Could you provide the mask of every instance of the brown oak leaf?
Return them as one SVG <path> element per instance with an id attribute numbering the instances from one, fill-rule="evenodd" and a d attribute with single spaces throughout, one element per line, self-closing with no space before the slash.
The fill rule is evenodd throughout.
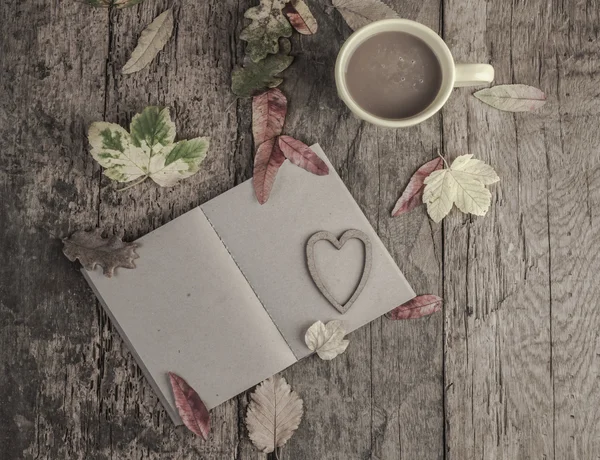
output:
<path id="1" fill-rule="evenodd" d="M 95 269 L 99 264 L 103 269 L 104 276 L 112 277 L 116 268 L 121 267 L 132 269 L 136 267 L 134 262 L 139 256 L 135 251 L 139 245 L 136 243 L 129 243 L 123 242 L 119 236 L 114 235 L 108 238 L 102 238 L 103 230 L 98 228 L 89 232 L 81 231 L 76 232 L 68 238 L 63 239 L 64 246 L 62 251 L 68 259 L 73 262 L 78 259 L 84 268 L 90 271 Z"/>

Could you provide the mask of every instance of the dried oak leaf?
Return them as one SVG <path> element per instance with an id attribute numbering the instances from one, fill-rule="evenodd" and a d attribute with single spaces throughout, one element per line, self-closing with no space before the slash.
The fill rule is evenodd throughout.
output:
<path id="1" fill-rule="evenodd" d="M 274 55 L 270 55 L 259 62 L 250 62 L 244 67 L 235 69 L 232 73 L 232 90 L 237 96 L 244 97 L 249 97 L 254 96 L 270 88 L 274 88 L 280 85 L 284 81 L 278 75 L 290 66 L 295 57 L 289 55 L 291 48 L 291 44 L 288 39 L 283 39 L 279 53 Z"/>
<path id="2" fill-rule="evenodd" d="M 276 375 L 261 383 L 252 394 L 246 418 L 246 425 L 248 429 L 250 438 L 257 449 L 264 453 L 271 453 L 277 448 L 282 447 L 291 437 L 300 424 L 303 414 L 303 403 L 296 392 L 292 390 L 283 377 Z"/>
<path id="3" fill-rule="evenodd" d="M 183 422 L 188 429 L 205 440 L 207 440 L 210 432 L 210 420 L 209 411 L 195 390 L 182 378 L 174 373 L 170 372 L 168 373 L 178 412 Z"/>
<path id="4" fill-rule="evenodd" d="M 318 25 L 316 20 L 304 0 L 292 0 L 284 7 L 283 12 L 287 17 L 294 29 L 301 34 L 306 35 L 311 35 L 316 33 L 318 29 Z"/>
<path id="5" fill-rule="evenodd" d="M 145 0 L 84 0 L 84 2 L 92 6 L 97 7 L 109 8 L 110 7 L 116 7 L 120 9 L 133 6 L 139 4 Z"/>
<path id="6" fill-rule="evenodd" d="M 104 275 L 110 278 L 114 274 L 114 270 L 118 267 L 122 267 L 132 269 L 136 267 L 133 259 L 140 258 L 135 251 L 139 245 L 136 243 L 124 243 L 119 236 L 114 235 L 108 238 L 102 238 L 103 230 L 98 228 L 89 232 L 81 231 L 77 231 L 70 237 L 63 240 L 64 245 L 63 252 L 68 259 L 73 262 L 78 259 L 84 268 L 90 271 L 95 269 L 98 264 L 102 267 Z"/>
<path id="7" fill-rule="evenodd" d="M 386 317 L 393 320 L 403 320 L 420 318 L 434 313 L 441 310 L 443 300 L 439 297 L 435 295 L 420 295 L 397 307 L 386 314 Z"/>
<path id="8" fill-rule="evenodd" d="M 252 21 L 250 25 L 243 29 L 240 35 L 241 39 L 248 42 L 247 49 L 247 53 L 253 62 L 258 62 L 264 59 L 269 54 L 275 54 L 279 52 L 279 39 L 282 37 L 290 37 L 292 34 L 292 28 L 282 11 L 285 4 L 285 0 L 260 0 L 260 4 L 247 10 L 244 16 Z"/>
<path id="9" fill-rule="evenodd" d="M 419 168 L 411 178 L 406 188 L 397 202 L 392 212 L 392 216 L 396 217 L 404 213 L 412 210 L 422 204 L 422 197 L 425 186 L 424 181 L 432 172 L 441 169 L 443 166 L 443 159 L 439 157 L 426 163 Z"/>

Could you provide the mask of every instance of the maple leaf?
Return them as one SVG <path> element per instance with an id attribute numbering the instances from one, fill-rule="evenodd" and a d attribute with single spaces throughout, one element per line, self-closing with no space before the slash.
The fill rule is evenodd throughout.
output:
<path id="1" fill-rule="evenodd" d="M 121 240 L 121 237 L 114 235 L 108 238 L 102 238 L 103 230 L 99 228 L 89 232 L 81 231 L 76 232 L 68 238 L 63 239 L 63 252 L 68 259 L 73 262 L 78 259 L 84 268 L 90 271 L 94 270 L 98 265 L 103 267 L 103 272 L 105 276 L 110 277 L 114 274 L 114 270 L 118 267 L 128 268 L 132 269 L 136 267 L 133 259 L 140 258 L 135 251 L 138 246 L 136 243 L 126 243 Z"/>
<path id="2" fill-rule="evenodd" d="M 349 344 L 349 341 L 344 339 L 346 332 L 342 322 L 338 320 L 329 321 L 326 325 L 319 321 L 315 322 L 307 331 L 305 335 L 305 343 L 310 350 L 316 352 L 319 357 L 324 360 L 331 360 L 345 351 Z"/>
<path id="3" fill-rule="evenodd" d="M 285 0 L 260 0 L 260 5 L 249 9 L 245 12 L 244 16 L 252 21 L 250 25 L 243 29 L 240 35 L 241 39 L 248 42 L 246 50 L 252 61 L 256 63 L 262 60 L 269 54 L 275 54 L 279 52 L 279 39 L 282 37 L 290 37 L 292 34 L 292 28 L 282 11 L 285 5 Z"/>
<path id="4" fill-rule="evenodd" d="M 202 137 L 175 143 L 175 125 L 171 120 L 168 108 L 162 109 L 155 107 L 147 107 L 142 113 L 135 115 L 131 123 L 130 133 L 117 124 L 102 122 L 93 123 L 89 128 L 88 137 L 91 148 L 91 156 L 105 169 L 104 175 L 118 182 L 130 182 L 136 180 L 131 186 L 136 185 L 149 178 L 162 187 L 172 186 L 180 180 L 191 176 L 199 171 L 200 165 L 206 156 L 210 139 Z"/>
<path id="5" fill-rule="evenodd" d="M 499 181 L 499 177 L 492 167 L 481 161 L 473 158 L 473 154 L 468 154 L 457 157 L 449 168 L 432 172 L 425 180 L 425 188 L 423 194 L 423 202 L 427 204 L 427 210 L 431 218 L 436 222 L 441 221 L 450 211 L 454 204 L 463 212 L 482 216 L 486 214 L 491 202 L 491 193 L 485 186 Z"/>

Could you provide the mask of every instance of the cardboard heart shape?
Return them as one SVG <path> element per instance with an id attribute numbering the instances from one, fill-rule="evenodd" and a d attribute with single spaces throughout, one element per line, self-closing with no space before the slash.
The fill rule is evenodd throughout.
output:
<path id="1" fill-rule="evenodd" d="M 319 290 L 328 301 L 342 314 L 346 313 L 359 296 L 364 288 L 368 279 L 371 270 L 372 262 L 372 247 L 368 237 L 364 232 L 354 229 L 345 231 L 338 240 L 333 233 L 326 231 L 321 231 L 314 234 L 308 241 L 306 248 L 307 263 L 311 277 Z M 351 297 L 344 304 L 340 304 L 329 291 L 324 283 L 316 266 L 314 254 L 314 247 L 317 242 L 322 241 L 329 241 L 336 249 L 340 250 L 349 239 L 357 239 L 363 242 L 365 249 L 365 253 L 363 269 L 361 278 Z"/>

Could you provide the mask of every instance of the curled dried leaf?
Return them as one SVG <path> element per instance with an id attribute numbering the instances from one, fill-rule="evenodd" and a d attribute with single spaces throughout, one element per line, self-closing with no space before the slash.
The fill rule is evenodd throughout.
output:
<path id="1" fill-rule="evenodd" d="M 140 258 L 135 251 L 139 244 L 135 243 L 124 243 L 119 236 L 114 235 L 108 238 L 102 238 L 103 230 L 98 228 L 89 232 L 81 231 L 76 232 L 68 238 L 63 239 L 63 252 L 68 259 L 73 262 L 78 259 L 84 268 L 90 271 L 95 269 L 98 265 L 102 267 L 104 275 L 111 278 L 116 268 L 120 267 L 132 269 L 136 267 L 134 259 Z"/>
<path id="2" fill-rule="evenodd" d="M 276 375 L 261 383 L 252 394 L 246 418 L 246 424 L 251 440 L 257 449 L 264 453 L 269 453 L 282 446 L 291 438 L 301 421 L 303 414 L 303 403 L 296 392 L 292 390 L 283 377 Z"/>
<path id="3" fill-rule="evenodd" d="M 344 339 L 346 332 L 342 322 L 338 320 L 329 321 L 326 325 L 319 321 L 315 322 L 307 331 L 305 335 L 305 343 L 310 350 L 316 352 L 319 357 L 324 360 L 331 360 L 345 351 L 349 344 L 349 341 Z"/>
<path id="4" fill-rule="evenodd" d="M 284 7 L 283 11 L 296 31 L 304 35 L 311 35 L 316 33 L 318 29 L 318 25 L 316 20 L 304 0 L 292 0 Z"/>

